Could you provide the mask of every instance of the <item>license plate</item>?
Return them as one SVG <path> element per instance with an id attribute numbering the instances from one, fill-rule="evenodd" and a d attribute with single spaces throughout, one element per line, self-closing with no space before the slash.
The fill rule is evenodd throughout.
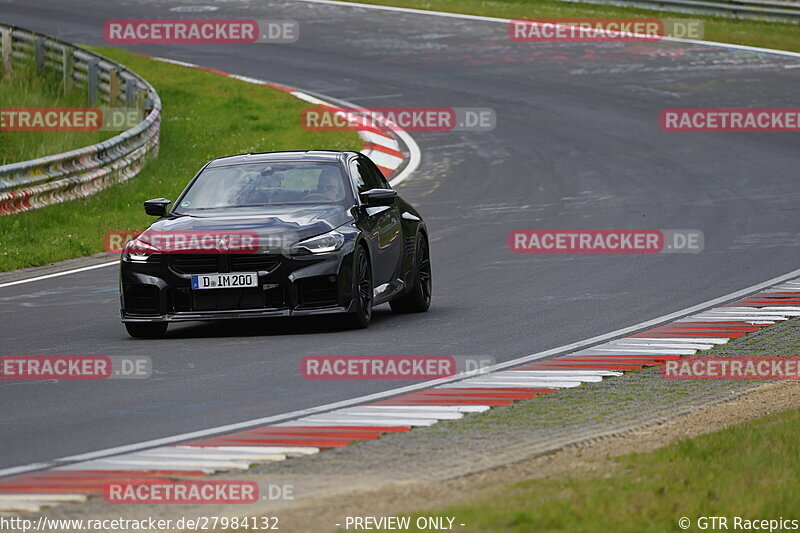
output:
<path id="1" fill-rule="evenodd" d="M 258 273 L 227 273 L 221 274 L 215 273 L 213 274 L 204 274 L 192 275 L 192 288 L 196 290 L 230 288 L 245 288 L 258 286 Z"/>

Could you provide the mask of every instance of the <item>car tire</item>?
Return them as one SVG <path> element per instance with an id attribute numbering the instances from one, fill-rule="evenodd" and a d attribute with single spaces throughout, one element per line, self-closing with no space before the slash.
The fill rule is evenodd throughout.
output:
<path id="1" fill-rule="evenodd" d="M 373 282 L 371 266 L 368 255 L 361 245 L 356 246 L 355 253 L 353 275 L 353 289 L 354 309 L 343 317 L 345 325 L 348 329 L 363 329 L 368 326 L 372 318 L 373 294 Z"/>
<path id="2" fill-rule="evenodd" d="M 410 290 L 404 295 L 389 302 L 392 310 L 398 313 L 409 313 L 424 312 L 429 309 L 431 301 L 431 293 L 432 283 L 429 248 L 428 242 L 426 236 L 421 232 L 417 237 L 413 278 L 414 284 Z"/>
<path id="3" fill-rule="evenodd" d="M 153 323 L 124 323 L 125 327 L 129 335 L 136 338 L 149 338 L 153 339 L 158 338 L 162 338 L 165 334 L 168 328 L 168 324 L 163 322 L 155 322 Z"/>

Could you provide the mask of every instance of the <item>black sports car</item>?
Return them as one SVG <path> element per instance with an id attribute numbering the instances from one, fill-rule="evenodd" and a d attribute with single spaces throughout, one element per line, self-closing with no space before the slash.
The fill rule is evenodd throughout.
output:
<path id="1" fill-rule="evenodd" d="M 431 272 L 427 230 L 419 213 L 393 191 L 375 164 L 360 152 L 308 151 L 249 154 L 219 158 L 206 164 L 191 181 L 169 210 L 170 200 L 161 198 L 144 202 L 146 213 L 160 217 L 145 232 L 127 243 L 122 252 L 120 265 L 121 315 L 129 334 L 135 337 L 159 337 L 165 333 L 170 322 L 339 313 L 347 326 L 361 329 L 370 323 L 373 305 L 389 302 L 395 312 L 419 312 L 428 310 L 431 298 Z"/>

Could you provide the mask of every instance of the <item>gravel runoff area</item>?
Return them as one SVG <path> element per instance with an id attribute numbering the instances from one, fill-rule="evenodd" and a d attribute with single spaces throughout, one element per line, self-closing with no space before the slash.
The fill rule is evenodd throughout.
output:
<path id="1" fill-rule="evenodd" d="M 52 518 L 142 518 L 150 516 L 171 517 L 270 515 L 280 517 L 280 531 L 335 531 L 346 515 L 392 515 L 417 509 L 421 506 L 451 504 L 473 492 L 478 484 L 498 477 L 512 481 L 525 479 L 580 463 L 576 457 L 630 452 L 641 448 L 655 449 L 681 437 L 705 433 L 772 412 L 800 406 L 800 384 L 794 382 L 712 381 L 665 381 L 656 366 L 623 375 L 548 394 L 453 421 L 330 450 L 315 455 L 254 467 L 245 474 L 221 473 L 209 479 L 250 479 L 265 485 L 292 485 L 294 498 L 242 506 L 188 506 L 106 505 L 100 497 L 83 504 L 67 505 L 49 510 L 46 515 Z M 704 352 L 701 356 L 800 356 L 800 320 L 792 318 Z"/>

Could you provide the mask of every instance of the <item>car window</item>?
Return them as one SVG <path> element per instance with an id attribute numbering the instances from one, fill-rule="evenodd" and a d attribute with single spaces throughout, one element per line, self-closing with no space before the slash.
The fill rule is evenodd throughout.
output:
<path id="1" fill-rule="evenodd" d="M 391 188 L 389 184 L 383 174 L 377 166 L 370 160 L 366 159 L 365 161 L 367 166 L 371 169 L 372 174 L 375 175 L 377 183 L 379 188 Z"/>
<path id="2" fill-rule="evenodd" d="M 385 182 L 377 168 L 369 160 L 364 157 L 357 157 L 351 164 L 351 169 L 359 194 L 372 189 L 386 187 Z"/>
<path id="3" fill-rule="evenodd" d="M 341 203 L 349 200 L 349 190 L 339 164 L 316 162 L 280 162 L 278 163 L 258 163 L 211 167 L 203 171 L 193 183 L 177 207 L 182 212 L 197 210 L 251 206 L 252 207 L 278 204 Z"/>
<path id="4" fill-rule="evenodd" d="M 366 183 L 362 176 L 361 169 L 361 165 L 359 165 L 357 159 L 353 159 L 349 164 L 350 168 L 351 176 L 354 184 L 359 194 L 367 190 Z"/>

